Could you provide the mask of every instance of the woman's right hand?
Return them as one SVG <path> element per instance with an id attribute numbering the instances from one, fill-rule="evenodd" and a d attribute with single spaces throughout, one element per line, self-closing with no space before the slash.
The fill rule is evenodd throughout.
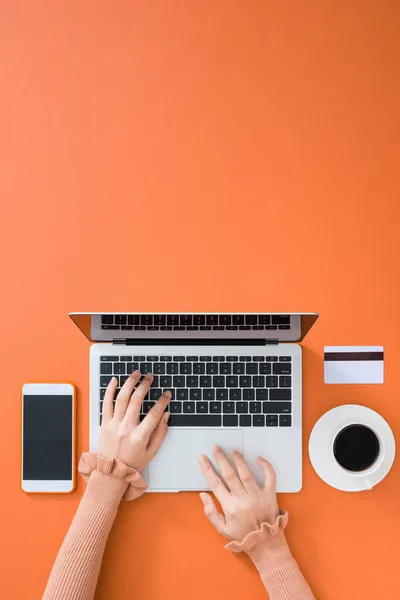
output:
<path id="1" fill-rule="evenodd" d="M 275 473 L 270 463 L 261 457 L 256 460 L 266 476 L 264 488 L 259 486 L 243 457 L 239 452 L 232 452 L 232 457 L 236 470 L 232 466 L 221 448 L 217 447 L 214 450 L 214 456 L 226 483 L 225 485 L 214 469 L 208 457 L 201 455 L 200 460 L 200 466 L 212 490 L 222 507 L 223 515 L 217 508 L 211 496 L 205 492 L 200 494 L 206 516 L 220 533 L 229 540 L 241 541 L 250 533 L 259 529 L 262 523 L 266 522 L 273 525 L 279 515 L 279 511 L 276 494 L 276 478 Z"/>

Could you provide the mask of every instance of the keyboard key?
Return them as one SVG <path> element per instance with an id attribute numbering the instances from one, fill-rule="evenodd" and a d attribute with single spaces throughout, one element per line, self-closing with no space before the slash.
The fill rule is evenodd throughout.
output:
<path id="1" fill-rule="evenodd" d="M 200 376 L 200 387 L 204 388 L 205 387 L 211 387 L 212 385 L 212 380 L 211 376 Z"/>
<path id="2" fill-rule="evenodd" d="M 180 325 L 185 326 L 191 326 L 193 318 L 192 315 L 181 315 L 180 318 Z"/>
<path id="3" fill-rule="evenodd" d="M 247 363 L 246 366 L 246 374 L 258 374 L 258 368 L 259 368 L 257 363 Z"/>
<path id="4" fill-rule="evenodd" d="M 212 360 L 215 362 L 223 362 L 225 361 L 225 357 L 223 356 L 214 356 Z"/>
<path id="5" fill-rule="evenodd" d="M 145 356 L 134 356 L 133 359 L 134 362 L 144 362 L 146 360 Z"/>
<path id="6" fill-rule="evenodd" d="M 187 362 L 183 363 L 180 363 L 180 374 L 189 375 L 193 374 L 192 373 L 192 364 Z"/>
<path id="7" fill-rule="evenodd" d="M 246 315 L 245 317 L 245 321 L 246 325 L 257 325 L 258 323 L 257 315 Z"/>
<path id="8" fill-rule="evenodd" d="M 265 330 L 271 331 L 269 330 L 277 330 L 278 328 L 278 326 L 276 325 L 266 325 L 264 326 Z"/>
<path id="9" fill-rule="evenodd" d="M 278 325 L 278 329 L 281 330 L 288 330 L 290 329 L 290 325 Z"/>
<path id="10" fill-rule="evenodd" d="M 241 376 L 239 379 L 241 389 L 242 388 L 248 388 L 252 387 L 252 380 L 251 376 Z"/>
<path id="11" fill-rule="evenodd" d="M 132 356 L 121 356 L 120 359 L 120 361 L 125 362 L 131 362 L 132 360 Z"/>
<path id="12" fill-rule="evenodd" d="M 100 366 L 100 373 L 103 374 L 112 374 L 113 363 L 109 362 L 110 363 L 101 363 Z"/>
<path id="13" fill-rule="evenodd" d="M 251 356 L 241 356 L 240 359 L 241 362 L 250 362 L 252 360 Z"/>
<path id="14" fill-rule="evenodd" d="M 259 373 L 263 375 L 270 375 L 272 371 L 272 368 L 271 363 L 264 362 L 259 365 Z"/>
<path id="15" fill-rule="evenodd" d="M 174 356 L 173 359 L 175 362 L 181 362 L 185 361 L 185 357 L 183 356 Z"/>
<path id="16" fill-rule="evenodd" d="M 167 325 L 169 325 L 174 326 L 179 325 L 179 315 L 166 315 L 166 319 Z"/>
<path id="17" fill-rule="evenodd" d="M 205 325 L 207 326 L 200 326 L 200 330 L 210 330 L 213 328 L 210 326 Z"/>
<path id="18" fill-rule="evenodd" d="M 255 402 L 250 402 L 249 405 L 249 411 L 251 414 L 260 413 L 261 413 L 261 402 L 257 402 L 257 401 Z"/>
<path id="19" fill-rule="evenodd" d="M 223 412 L 226 413 L 235 413 L 235 403 L 233 402 L 223 402 Z"/>
<path id="20" fill-rule="evenodd" d="M 199 385 L 199 380 L 198 376 L 187 376 L 186 380 L 186 384 L 188 388 L 197 388 Z"/>
<path id="21" fill-rule="evenodd" d="M 239 330 L 251 330 L 251 326 L 249 325 L 240 325 L 239 328 Z"/>
<path id="22" fill-rule="evenodd" d="M 242 426 L 247 427 L 251 426 L 251 415 L 240 415 L 239 421 L 239 425 Z"/>
<path id="23" fill-rule="evenodd" d="M 200 401 L 202 398 L 202 390 L 200 389 L 190 389 L 190 400 L 195 401 Z"/>
<path id="24" fill-rule="evenodd" d="M 197 402 L 196 405 L 196 413 L 201 414 L 209 413 L 208 412 L 208 403 L 206 402 Z"/>
<path id="25" fill-rule="evenodd" d="M 238 326 L 234 326 L 233 325 L 229 326 L 226 326 L 226 330 L 238 330 Z"/>
<path id="26" fill-rule="evenodd" d="M 220 366 L 219 373 L 222 375 L 231 375 L 232 371 L 232 367 L 231 363 L 227 363 L 225 362 L 226 363 L 221 363 Z"/>
<path id="27" fill-rule="evenodd" d="M 264 402 L 263 405 L 263 412 L 266 414 L 290 413 L 291 413 L 291 403 L 289 402 L 274 402 L 270 401 L 268 402 Z"/>
<path id="28" fill-rule="evenodd" d="M 200 374 L 205 374 L 206 366 L 204 363 L 201 363 L 197 362 L 192 364 L 192 368 L 193 374 L 202 375 Z"/>
<path id="29" fill-rule="evenodd" d="M 244 325 L 245 320 L 244 315 L 233 315 L 232 318 L 232 323 L 235 325 Z"/>
<path id="30" fill-rule="evenodd" d="M 216 400 L 221 401 L 228 400 L 228 390 L 226 389 L 217 389 L 216 392 Z"/>
<path id="31" fill-rule="evenodd" d="M 143 314 L 145 315 L 140 315 L 140 324 L 143 326 L 149 326 L 153 325 L 153 315 Z"/>
<path id="32" fill-rule="evenodd" d="M 158 326 L 164 326 L 166 323 L 166 315 L 154 315 L 154 324 Z"/>
<path id="33" fill-rule="evenodd" d="M 127 323 L 127 316 L 125 315 L 115 315 L 115 324 L 120 325 L 126 325 Z"/>
<path id="34" fill-rule="evenodd" d="M 133 330 L 133 326 L 127 325 L 123 325 L 122 327 L 121 325 L 121 330 Z"/>
<path id="35" fill-rule="evenodd" d="M 160 397 L 162 394 L 162 390 L 159 388 L 151 388 L 149 394 L 150 400 L 153 401 L 157 401 Z"/>
<path id="36" fill-rule="evenodd" d="M 271 389 L 270 392 L 270 400 L 277 401 L 290 401 L 292 397 L 291 390 L 292 389 Z"/>
<path id="37" fill-rule="evenodd" d="M 199 357 L 197 356 L 187 356 L 186 359 L 187 362 L 197 362 L 199 359 Z"/>
<path id="38" fill-rule="evenodd" d="M 261 427 L 265 425 L 265 420 L 264 415 L 253 415 L 253 426 L 257 427 L 261 426 Z"/>
<path id="39" fill-rule="evenodd" d="M 283 362 L 285 363 L 278 363 L 273 365 L 273 373 L 276 374 L 291 374 L 291 364 L 289 363 Z"/>
<path id="40" fill-rule="evenodd" d="M 222 331 L 220 330 L 225 330 L 225 326 L 213 326 L 212 329 L 215 330 Z"/>
<path id="41" fill-rule="evenodd" d="M 111 331 L 120 330 L 120 326 L 112 325 L 101 325 L 101 329 L 104 330 L 109 330 Z"/>
<path id="42" fill-rule="evenodd" d="M 243 389 L 243 400 L 247 401 L 251 401 L 255 399 L 255 390 L 253 389 Z"/>
<path id="43" fill-rule="evenodd" d="M 282 427 L 290 427 L 292 424 L 292 419 L 291 415 L 279 415 L 279 425 Z"/>
<path id="44" fill-rule="evenodd" d="M 109 325 L 114 323 L 114 315 L 102 315 L 101 322 L 103 324 L 107 324 Z"/>
<path id="45" fill-rule="evenodd" d="M 160 326 L 160 330 L 166 331 L 167 330 L 171 331 L 173 329 L 172 326 Z"/>
<path id="46" fill-rule="evenodd" d="M 236 415 L 229 415 L 225 416 L 224 414 L 223 419 L 223 426 L 231 427 L 232 426 L 238 426 L 238 416 Z"/>
<path id="47" fill-rule="evenodd" d="M 225 386 L 225 377 L 223 376 L 214 376 L 213 379 L 213 387 L 216 388 L 224 388 Z"/>
<path id="48" fill-rule="evenodd" d="M 122 387 L 129 378 L 129 375 L 121 375 L 120 378 L 120 387 Z"/>
<path id="49" fill-rule="evenodd" d="M 232 368 L 232 372 L 233 374 L 240 375 L 245 373 L 245 367 L 244 363 L 233 363 Z"/>
<path id="50" fill-rule="evenodd" d="M 142 405 L 142 410 L 145 414 L 149 412 L 151 408 L 155 405 L 155 402 L 151 401 L 144 401 Z"/>
<path id="51" fill-rule="evenodd" d="M 256 392 L 256 399 L 259 401 L 264 401 L 268 400 L 268 389 L 257 389 Z"/>
<path id="52" fill-rule="evenodd" d="M 221 402 L 211 402 L 209 408 L 210 413 L 221 413 L 222 407 L 222 406 Z"/>
<path id="53" fill-rule="evenodd" d="M 175 402 L 170 402 L 169 407 L 169 411 L 171 414 L 182 413 L 182 404 L 183 403 L 174 401 Z"/>
<path id="54" fill-rule="evenodd" d="M 196 427 L 217 427 L 221 426 L 222 419 L 220 415 L 213 414 L 201 415 L 195 415 L 185 414 L 179 415 L 171 414 L 168 423 L 169 426 Z"/>
<path id="55" fill-rule="evenodd" d="M 154 375 L 153 378 L 153 380 L 151 384 L 151 387 L 159 387 L 160 385 L 159 381 L 159 377 L 158 375 Z"/>
<path id="56" fill-rule="evenodd" d="M 287 388 L 292 386 L 292 380 L 291 376 L 288 376 L 284 375 L 286 376 L 280 376 L 279 379 L 279 387 L 282 388 Z"/>
<path id="57" fill-rule="evenodd" d="M 214 326 L 218 325 L 218 315 L 207 315 L 206 318 L 206 324 L 210 326 Z"/>
<path id="58" fill-rule="evenodd" d="M 196 407 L 196 403 L 194 402 L 184 402 L 183 405 L 183 413 L 195 413 Z"/>
<path id="59" fill-rule="evenodd" d="M 259 315 L 258 319 L 260 325 L 269 325 L 271 321 L 271 319 L 270 315 Z"/>
<path id="60" fill-rule="evenodd" d="M 254 325 L 250 328 L 252 328 L 252 330 L 263 330 L 266 328 L 263 326 L 258 325 Z"/>
<path id="61" fill-rule="evenodd" d="M 172 386 L 172 377 L 168 375 L 166 376 L 160 376 L 159 381 L 160 382 L 159 385 L 163 388 L 173 387 Z"/>
<path id="62" fill-rule="evenodd" d="M 189 390 L 187 389 L 177 389 L 176 392 L 176 400 L 179 401 L 187 401 L 189 398 Z"/>
<path id="63" fill-rule="evenodd" d="M 148 361 L 146 362 L 155 362 L 159 361 L 159 357 L 158 356 L 150 355 L 152 356 L 147 356 L 146 360 Z"/>
<path id="64" fill-rule="evenodd" d="M 177 374 L 179 369 L 179 365 L 175 363 L 167 363 L 167 373 L 170 374 Z"/>
<path id="65" fill-rule="evenodd" d="M 267 421 L 266 419 L 265 425 L 268 427 L 278 427 L 278 421 Z"/>
<path id="66" fill-rule="evenodd" d="M 253 356 L 253 362 L 262 362 L 264 361 L 264 357 L 262 356 Z"/>
<path id="67" fill-rule="evenodd" d="M 175 394 L 176 390 L 171 387 L 166 387 L 168 388 L 163 389 L 163 394 L 167 391 L 171 393 L 171 401 L 174 401 L 175 399 Z"/>
<path id="68" fill-rule="evenodd" d="M 278 357 L 276 356 L 266 356 L 265 359 L 267 362 L 276 362 L 278 361 Z"/>
<path id="69" fill-rule="evenodd" d="M 229 387 L 233 387 L 237 388 L 238 386 L 238 376 L 227 376 L 226 379 L 226 386 Z"/>
<path id="70" fill-rule="evenodd" d="M 223 314 L 225 315 L 219 315 L 219 324 L 224 326 L 231 325 L 231 315 L 227 315 Z"/>
<path id="71" fill-rule="evenodd" d="M 249 412 L 248 407 L 248 402 L 237 402 L 236 405 L 236 413 L 245 413 L 247 414 Z"/>
<path id="72" fill-rule="evenodd" d="M 152 372 L 152 363 L 148 362 L 143 362 L 141 363 L 139 368 L 141 373 L 144 375 Z"/>
<path id="73" fill-rule="evenodd" d="M 212 358 L 211 356 L 200 356 L 200 361 L 205 362 L 211 362 Z"/>
<path id="74" fill-rule="evenodd" d="M 279 361 L 282 362 L 291 362 L 292 358 L 291 356 L 281 356 L 280 358 L 279 356 Z"/>
<path id="75" fill-rule="evenodd" d="M 104 400 L 106 390 L 105 388 L 101 388 L 100 391 L 100 400 Z"/>
<path id="76" fill-rule="evenodd" d="M 176 331 L 184 331 L 185 329 L 185 327 L 183 326 L 173 326 L 173 330 Z"/>
<path id="77" fill-rule="evenodd" d="M 125 364 L 127 364 L 126 370 L 127 369 L 126 373 L 130 374 L 136 370 L 139 370 L 139 363 L 137 362 L 130 362 Z"/>
<path id="78" fill-rule="evenodd" d="M 173 379 L 173 386 L 176 388 L 182 387 L 186 387 L 186 380 L 185 376 L 174 376 Z"/>
<path id="79" fill-rule="evenodd" d="M 206 366 L 206 371 L 208 375 L 218 374 L 219 370 L 219 366 L 218 363 L 208 363 Z"/>
<path id="80" fill-rule="evenodd" d="M 276 414 L 267 414 L 266 416 L 265 414 L 266 425 L 269 422 L 274 422 L 278 423 L 278 415 Z"/>
<path id="81" fill-rule="evenodd" d="M 265 386 L 265 377 L 263 376 L 253 376 L 253 387 L 256 388 L 261 388 Z"/>
<path id="82" fill-rule="evenodd" d="M 242 391 L 241 389 L 237 389 L 231 388 L 229 391 L 229 400 L 234 401 L 240 401 L 242 398 Z"/>
<path id="83" fill-rule="evenodd" d="M 114 363 L 114 373 L 115 375 L 119 375 L 122 374 L 122 375 L 126 374 L 126 363 L 121 363 Z"/>
<path id="84" fill-rule="evenodd" d="M 101 356 L 100 358 L 100 362 L 115 362 L 119 361 L 119 357 L 117 356 Z"/>
<path id="85" fill-rule="evenodd" d="M 134 328 L 135 331 L 144 331 L 146 330 L 146 326 L 140 325 L 135 325 Z"/>
<path id="86" fill-rule="evenodd" d="M 272 315 L 272 324 L 279 325 L 290 325 L 290 315 Z"/>
<path id="87" fill-rule="evenodd" d="M 102 422 L 102 414 L 100 414 L 99 419 L 99 423 L 101 426 Z"/>
<path id="88" fill-rule="evenodd" d="M 278 377 L 276 376 L 266 376 L 265 381 L 265 386 L 270 388 L 274 388 L 278 387 Z"/>
<path id="89" fill-rule="evenodd" d="M 215 390 L 213 389 L 203 389 L 203 400 L 206 401 L 211 401 L 215 400 Z"/>
<path id="90" fill-rule="evenodd" d="M 139 325 L 139 315 L 128 315 L 127 321 L 129 325 Z"/>
<path id="91" fill-rule="evenodd" d="M 100 387 L 107 387 L 112 378 L 112 376 L 110 375 L 103 375 L 101 376 L 100 377 Z M 117 379 L 118 381 L 118 376 Z"/>
<path id="92" fill-rule="evenodd" d="M 205 315 L 193 315 L 193 325 L 200 326 L 205 325 L 206 320 Z"/>
<path id="93" fill-rule="evenodd" d="M 160 361 L 164 362 L 168 362 L 172 361 L 172 357 L 170 356 L 160 356 Z"/>
<path id="94" fill-rule="evenodd" d="M 158 375 L 164 375 L 165 373 L 165 363 L 157 362 L 153 364 L 153 368 L 152 370 L 153 374 Z"/>

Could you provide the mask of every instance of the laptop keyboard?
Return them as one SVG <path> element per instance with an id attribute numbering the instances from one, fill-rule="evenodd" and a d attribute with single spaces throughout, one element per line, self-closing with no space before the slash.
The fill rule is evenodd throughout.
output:
<path id="1" fill-rule="evenodd" d="M 203 330 L 207 331 L 240 330 L 290 330 L 290 315 L 278 315 L 238 314 L 232 315 L 228 314 L 214 315 L 185 314 L 169 315 L 162 314 L 156 315 L 149 314 L 135 315 L 111 315 L 107 314 L 101 316 L 101 329 L 116 331 L 154 331 L 158 330 L 165 331 L 196 331 Z"/>
<path id="2" fill-rule="evenodd" d="M 172 398 L 168 408 L 170 412 L 169 426 L 216 427 L 222 426 L 231 427 L 290 427 L 292 423 L 292 371 L 291 356 L 163 356 L 135 355 L 133 356 L 101 356 L 100 361 L 100 425 L 102 417 L 102 408 L 106 387 L 113 376 L 118 379 L 118 391 L 132 372 L 138 368 L 144 376 L 148 372 L 154 373 L 154 381 L 142 405 L 141 418 L 143 418 L 164 391 L 171 391 Z"/>

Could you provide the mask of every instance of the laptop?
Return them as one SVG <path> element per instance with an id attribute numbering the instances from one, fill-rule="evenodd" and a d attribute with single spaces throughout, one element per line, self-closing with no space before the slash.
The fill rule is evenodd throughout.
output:
<path id="1" fill-rule="evenodd" d="M 111 377 L 117 377 L 119 389 L 133 370 L 139 369 L 144 376 L 148 371 L 154 374 L 153 384 L 142 406 L 142 419 L 164 390 L 171 390 L 169 431 L 161 449 L 144 473 L 150 492 L 172 492 L 209 489 L 198 466 L 198 455 L 203 454 L 211 456 L 213 445 L 220 445 L 228 454 L 233 448 L 241 452 L 261 484 L 263 476 L 255 462 L 259 454 L 269 460 L 277 473 L 277 492 L 298 492 L 302 486 L 302 357 L 300 343 L 318 318 L 319 314 L 233 313 L 70 313 L 70 317 L 92 343 L 90 351 L 90 451 L 97 451 L 102 417 L 102 405 L 106 387 Z"/>

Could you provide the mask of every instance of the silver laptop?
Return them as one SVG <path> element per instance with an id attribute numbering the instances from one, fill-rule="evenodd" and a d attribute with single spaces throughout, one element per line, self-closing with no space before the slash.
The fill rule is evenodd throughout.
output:
<path id="1" fill-rule="evenodd" d="M 151 371 L 154 375 L 154 382 L 142 406 L 142 419 L 164 390 L 171 390 L 169 431 L 161 450 L 149 466 L 145 475 L 150 491 L 176 492 L 183 490 L 202 490 L 208 489 L 197 463 L 199 454 L 211 455 L 213 445 L 219 445 L 228 452 L 233 449 L 241 451 L 261 483 L 262 475 L 256 464 L 257 456 L 262 455 L 271 462 L 276 471 L 278 492 L 298 492 L 302 486 L 302 359 L 300 343 L 319 316 L 314 313 L 292 314 L 170 313 L 71 313 L 70 317 L 93 344 L 90 351 L 90 450 L 97 451 L 102 415 L 102 403 L 106 387 L 111 377 L 118 377 L 119 389 L 133 370 L 140 369 L 143 375 Z"/>

